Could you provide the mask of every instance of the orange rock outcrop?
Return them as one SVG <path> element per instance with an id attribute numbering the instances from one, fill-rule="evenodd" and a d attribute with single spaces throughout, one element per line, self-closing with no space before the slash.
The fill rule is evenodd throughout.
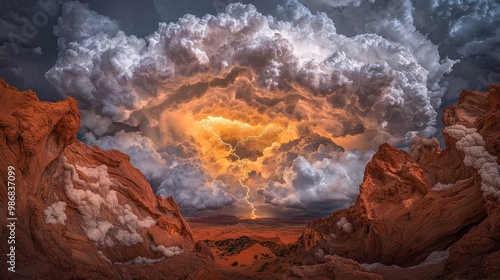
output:
<path id="1" fill-rule="evenodd" d="M 431 252 L 444 250 L 451 246 L 450 255 L 444 266 L 443 277 L 452 279 L 464 277 L 468 279 L 486 277 L 498 277 L 500 270 L 500 225 L 499 221 L 500 203 L 498 198 L 484 192 L 481 187 L 482 179 L 477 169 L 464 163 L 465 152 L 457 147 L 457 139 L 443 133 L 446 149 L 442 150 L 436 140 L 415 139 L 409 154 L 385 144 L 380 146 L 378 151 L 366 168 L 363 182 L 360 187 L 360 193 L 353 205 L 347 209 L 336 211 L 328 218 L 315 220 L 310 223 L 299 240 L 299 250 L 307 256 L 320 249 L 326 254 L 346 257 L 362 263 L 380 263 L 405 267 L 420 264 Z M 443 120 L 445 126 L 461 125 L 467 128 L 474 128 L 484 140 L 486 152 L 498 159 L 500 155 L 500 84 L 488 87 L 489 93 L 470 91 L 463 91 L 458 103 L 445 110 Z M 344 223 L 349 223 L 347 229 Z"/>
<path id="2" fill-rule="evenodd" d="M 1 241 L 0 246 L 2 267 L 0 279 L 142 279 L 154 277 L 161 279 L 181 278 L 186 279 L 218 279 L 212 258 L 197 253 L 190 229 L 173 198 L 164 199 L 155 195 L 142 173 L 132 166 L 127 155 L 117 151 L 103 151 L 96 147 L 90 147 L 76 139 L 80 118 L 77 102 L 71 97 L 56 103 L 41 102 L 31 90 L 20 92 L 0 79 L 0 102 L 2 110 L 0 117 L 0 171 L 2 183 L 0 198 Z M 5 264 L 11 259 L 3 252 L 10 252 L 10 245 L 15 247 L 15 272 L 8 271 Z M 15 243 L 9 245 L 6 240 L 12 233 L 12 227 L 7 227 L 7 219 L 15 224 Z M 15 184 L 15 199 L 8 195 L 7 185 L 9 181 Z M 12 213 L 7 211 L 9 200 L 16 203 Z M 9 166 L 14 172 L 9 174 Z M 139 265 L 129 262 L 144 263 Z"/>

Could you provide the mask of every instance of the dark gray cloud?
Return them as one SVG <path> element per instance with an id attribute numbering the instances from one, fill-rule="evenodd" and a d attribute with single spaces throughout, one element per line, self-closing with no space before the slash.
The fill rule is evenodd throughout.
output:
<path id="1" fill-rule="evenodd" d="M 456 101 L 461 90 L 465 88 L 479 90 L 484 90 L 487 84 L 500 82 L 500 42 L 499 38 L 500 34 L 498 27 L 500 23 L 500 4 L 494 0 L 440 1 L 429 0 L 415 1 L 378 0 L 374 1 L 354 1 L 358 6 L 333 7 L 325 1 L 317 0 L 301 0 L 314 10 L 324 11 L 331 16 L 339 31 L 350 36 L 361 33 L 372 32 L 394 40 L 399 40 L 402 44 L 412 48 L 414 52 L 421 52 L 424 56 L 432 50 L 428 48 L 435 48 L 440 54 L 441 58 L 449 57 L 450 59 L 459 60 L 454 66 L 452 71 L 445 80 L 449 85 L 443 99 L 445 107 Z M 417 38 L 423 36 L 433 43 L 428 45 Z"/>
<path id="2" fill-rule="evenodd" d="M 56 23 L 60 10 L 61 2 L 53 0 L 44 0 L 40 1 L 0 1 L 0 77 L 5 79 L 10 83 L 18 87 L 22 90 L 31 89 L 37 92 L 40 99 L 55 101 L 60 99 L 61 97 L 47 81 L 44 77 L 44 73 L 52 66 L 57 54 L 56 38 L 52 34 L 52 25 Z"/>
<path id="3" fill-rule="evenodd" d="M 269 181 L 264 188 L 259 189 L 259 193 L 265 197 L 265 202 L 270 203 L 276 206 L 283 206 L 302 209 L 308 212 L 316 203 L 320 204 L 326 201 L 330 201 L 330 208 L 349 205 L 358 194 L 358 190 L 354 186 L 358 186 L 362 181 L 365 166 L 374 154 L 368 153 L 362 155 L 358 150 L 354 152 L 346 152 L 336 155 L 330 155 L 322 160 L 313 161 L 312 163 L 301 156 L 297 156 L 293 161 L 285 163 L 288 164 L 283 171 L 282 177 L 283 182 Z"/>

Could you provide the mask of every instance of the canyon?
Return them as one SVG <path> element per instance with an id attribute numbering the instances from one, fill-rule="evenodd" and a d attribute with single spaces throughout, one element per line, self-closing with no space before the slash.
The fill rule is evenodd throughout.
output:
<path id="1" fill-rule="evenodd" d="M 488 86 L 488 93 L 463 90 L 458 103 L 446 109 L 443 116 L 445 149 L 434 139 L 414 138 L 408 153 L 383 143 L 366 167 L 359 195 L 349 208 L 333 212 L 331 216 L 314 220 L 309 223 L 290 226 L 287 234 L 276 227 L 263 226 L 231 220 L 231 225 L 201 222 L 193 227 L 181 214 L 179 207 L 172 197 L 165 198 L 155 195 L 144 175 L 131 164 L 128 156 L 116 150 L 104 151 L 96 146 L 91 147 L 76 138 L 81 123 L 77 101 L 70 97 L 57 103 L 41 102 L 31 90 L 20 92 L 0 79 L 0 133 L 2 189 L 0 196 L 1 241 L 0 246 L 2 264 L 9 263 L 8 253 L 15 249 L 15 272 L 2 268 L 1 279 L 148 279 L 435 279 L 500 279 L 500 179 L 499 175 L 500 137 L 500 85 Z M 14 231 L 15 245 L 6 242 Z M 16 228 L 8 227 L 6 221 L 13 222 Z M 225 235 L 220 229 L 229 229 Z"/>

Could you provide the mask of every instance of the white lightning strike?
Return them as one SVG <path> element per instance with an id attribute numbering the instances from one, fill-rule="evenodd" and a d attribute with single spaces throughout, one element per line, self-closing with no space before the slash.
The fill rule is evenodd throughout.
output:
<path id="1" fill-rule="evenodd" d="M 223 141 L 222 137 L 218 134 L 210 127 L 210 123 L 213 117 L 207 116 L 208 120 L 206 124 L 201 126 L 206 130 L 210 132 L 217 137 L 217 138 L 221 143 L 229 148 L 228 154 L 236 157 L 239 164 L 240 170 L 242 174 L 238 180 L 241 186 L 246 189 L 246 194 L 244 198 L 247 203 L 252 209 L 251 215 L 252 219 L 259 218 L 255 213 L 256 209 L 252 202 L 249 201 L 250 188 L 243 182 L 246 177 L 248 173 L 245 169 L 245 167 L 248 161 L 246 158 L 242 159 L 236 154 L 236 150 L 239 144 L 243 142 L 247 142 L 254 138 L 259 138 L 263 136 L 268 131 L 268 127 L 265 127 L 264 131 L 257 135 L 249 136 L 242 140 L 238 141 L 234 147 L 230 144 Z"/>

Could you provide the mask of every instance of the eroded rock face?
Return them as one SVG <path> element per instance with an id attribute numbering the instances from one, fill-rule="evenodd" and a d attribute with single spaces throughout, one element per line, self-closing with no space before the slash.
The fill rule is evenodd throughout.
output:
<path id="1" fill-rule="evenodd" d="M 8 181 L 8 166 L 15 168 L 15 210 L 12 216 L 8 216 L 7 207 L 8 199 L 6 191 L 0 192 L 0 219 L 15 218 L 15 274 L 2 269 L 0 278 L 31 278 L 35 277 L 51 279 L 84 278 L 141 278 L 153 276 L 166 279 L 173 276 L 189 279 L 215 279 L 214 265 L 210 257 L 194 252 L 194 243 L 190 228 L 181 215 L 178 206 L 172 198 L 163 199 L 154 195 L 150 186 L 143 175 L 129 163 L 129 156 L 117 151 L 104 152 L 97 147 L 90 147 L 75 139 L 80 123 L 80 118 L 77 103 L 72 97 L 57 103 L 40 102 L 32 91 L 19 92 L 0 79 L 0 103 L 2 107 L 0 118 L 0 165 L 3 183 Z M 2 223 L 2 240 L 6 240 L 12 231 Z M 8 242 L 1 242 L 1 252 L 9 252 Z M 2 254 L 2 264 L 6 263 L 7 254 Z"/>
<path id="2" fill-rule="evenodd" d="M 295 266 L 286 273 L 284 279 L 309 279 L 328 280 L 332 279 L 353 280 L 362 279 L 377 280 L 381 280 L 384 278 L 377 274 L 368 272 L 356 262 L 352 260 L 344 258 L 331 256 L 325 256 L 325 263 L 306 266 Z"/>
<path id="3" fill-rule="evenodd" d="M 319 246 L 329 254 L 338 254 L 365 263 L 381 262 L 388 265 L 411 266 L 423 261 L 427 255 L 433 251 L 444 250 L 460 237 L 457 233 L 460 229 L 480 220 L 484 217 L 484 207 L 483 194 L 479 187 L 470 187 L 475 178 L 465 181 L 446 191 L 433 191 L 427 175 L 421 167 L 412 160 L 409 154 L 387 145 L 382 145 L 366 168 L 364 181 L 360 187 L 360 194 L 352 207 L 336 212 L 326 219 L 312 221 L 299 241 L 305 250 Z M 346 218 L 352 225 L 352 232 L 347 232 L 336 225 L 342 218 Z M 478 202 L 466 204 L 471 198 Z"/>
<path id="4" fill-rule="evenodd" d="M 499 209 L 499 191 L 498 167 L 500 152 L 500 85 L 488 87 L 489 94 L 464 90 L 458 104 L 452 106 L 445 111 L 443 118 L 446 127 L 444 135 L 446 149 L 442 150 L 436 140 L 415 139 L 409 154 L 387 145 L 381 145 L 366 169 L 360 193 L 354 205 L 347 209 L 334 212 L 329 218 L 316 220 L 310 223 L 299 240 L 299 247 L 306 256 L 319 249 L 328 254 L 335 254 L 364 263 L 378 262 L 406 267 L 420 263 L 433 251 L 441 251 L 451 246 L 450 255 L 444 269 L 444 276 L 453 277 L 498 277 L 500 269 L 498 259 L 500 246 Z M 346 232 L 339 224 L 343 219 L 352 224 L 352 232 Z"/>
<path id="5" fill-rule="evenodd" d="M 445 263 L 444 272 L 445 279 L 498 279 L 500 272 L 500 244 L 499 240 L 500 234 L 500 209 L 498 202 L 488 201 L 486 207 L 488 216 L 478 225 L 474 227 L 450 248 L 450 256 Z"/>
<path id="6" fill-rule="evenodd" d="M 445 279 L 497 279 L 500 274 L 500 204 L 497 198 L 489 194 L 485 206 L 487 217 L 474 227 L 450 248 L 450 256 L 446 262 L 443 275 Z M 489 154 L 497 157 L 497 163 L 500 163 L 500 85 L 488 86 L 489 94 L 483 101 L 482 106 L 486 108 L 484 114 L 477 116 L 474 123 L 478 133 L 481 134 L 485 142 L 485 147 Z M 475 94 L 481 94 L 476 92 L 466 92 L 470 95 Z"/>

